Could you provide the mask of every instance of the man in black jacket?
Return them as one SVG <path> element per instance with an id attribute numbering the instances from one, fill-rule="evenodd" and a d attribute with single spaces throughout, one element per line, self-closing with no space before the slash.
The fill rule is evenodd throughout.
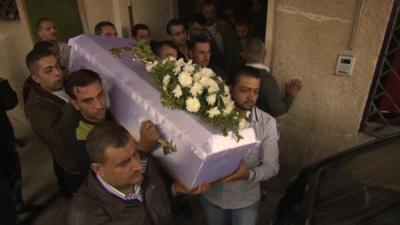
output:
<path id="1" fill-rule="evenodd" d="M 6 113 L 7 110 L 11 110 L 18 104 L 18 100 L 17 96 L 15 92 L 10 86 L 7 80 L 0 77 L 0 127 L 1 125 L 0 134 L 0 175 L 7 181 L 7 185 L 9 186 L 8 190 L 11 190 L 12 197 L 15 208 L 13 211 L 17 212 L 20 211 L 23 205 L 21 189 L 21 171 L 19 158 L 18 153 L 15 147 L 15 142 L 14 131 L 11 123 Z M 2 192 L 2 200 L 5 193 Z"/>
<path id="2" fill-rule="evenodd" d="M 158 225 L 171 223 L 171 212 L 165 187 L 163 181 L 159 175 L 157 166 L 150 156 L 145 153 L 141 152 L 137 149 L 137 143 L 125 128 L 113 122 L 103 122 L 92 129 L 87 140 L 87 151 L 91 161 L 89 174 L 86 180 L 82 185 L 78 193 L 73 200 L 70 210 L 70 225 L 103 224 L 119 224 Z"/>

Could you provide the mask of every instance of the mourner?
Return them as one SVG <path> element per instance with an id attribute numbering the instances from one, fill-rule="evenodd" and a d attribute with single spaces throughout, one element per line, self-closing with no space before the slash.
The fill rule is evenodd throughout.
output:
<path id="1" fill-rule="evenodd" d="M 272 116 L 266 113 L 255 106 L 260 88 L 260 75 L 254 68 L 248 67 L 241 67 L 235 71 L 232 77 L 230 85 L 231 95 L 237 107 L 242 110 L 251 112 L 249 120 L 250 126 L 254 128 L 256 135 L 261 142 L 259 149 L 252 149 L 240 164 L 239 168 L 232 174 L 225 177 L 222 181 L 212 184 L 209 188 L 203 195 L 201 199 L 208 225 L 227 224 L 231 219 L 234 224 L 245 225 L 255 225 L 259 214 L 261 193 L 260 188 L 260 182 L 267 180 L 275 176 L 279 170 L 279 157 L 278 142 L 279 136 L 277 130 L 276 121 Z"/>
<path id="2" fill-rule="evenodd" d="M 63 115 L 63 109 L 69 99 L 64 90 L 64 77 L 62 73 L 60 65 L 56 57 L 49 49 L 38 48 L 33 50 L 26 56 L 26 63 L 31 74 L 32 80 L 34 81 L 30 91 L 28 99 L 25 105 L 25 114 L 30 123 L 33 130 L 44 144 L 47 146 L 51 153 L 54 161 L 54 171 L 58 179 L 58 182 L 64 197 L 69 198 L 76 192 L 83 178 L 72 158 L 62 141 L 60 134 L 63 129 L 63 124 L 67 124 L 69 118 Z"/>
<path id="3" fill-rule="evenodd" d="M 66 68 L 68 66 L 70 54 L 70 48 L 66 43 L 58 41 L 58 31 L 56 26 L 52 20 L 47 17 L 43 17 L 38 20 L 37 25 L 37 33 L 40 38 L 41 41 L 45 41 L 52 42 L 58 45 L 60 62 L 61 66 Z"/>
<path id="4" fill-rule="evenodd" d="M 97 23 L 95 27 L 95 34 L 97 35 L 111 37 L 117 37 L 118 35 L 118 34 L 114 25 L 114 24 L 108 21 L 102 21 L 98 23 Z"/>
<path id="5" fill-rule="evenodd" d="M 111 113 L 107 111 L 106 94 L 103 88 L 100 76 L 96 72 L 86 69 L 76 71 L 72 72 L 66 81 L 66 91 L 71 100 L 70 105 L 65 108 L 64 112 L 70 119 L 70 123 L 66 124 L 61 134 L 64 143 L 67 147 L 75 162 L 79 167 L 81 172 L 86 174 L 89 168 L 90 164 L 85 145 L 87 137 L 94 126 L 106 120 L 111 121 L 113 120 Z M 140 135 L 140 139 L 137 145 L 137 148 L 143 151 L 150 151 L 157 143 L 160 138 L 160 136 L 155 125 L 149 121 L 145 121 L 141 123 Z"/>

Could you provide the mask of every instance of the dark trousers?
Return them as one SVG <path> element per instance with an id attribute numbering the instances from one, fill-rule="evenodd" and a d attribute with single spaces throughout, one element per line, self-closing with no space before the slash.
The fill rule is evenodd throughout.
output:
<path id="1" fill-rule="evenodd" d="M 10 143 L 1 146 L 0 153 L 0 169 L 6 180 L 8 181 L 9 187 L 11 191 L 14 204 L 18 213 L 20 211 L 23 205 L 21 186 L 22 182 L 21 173 L 21 168 L 20 164 L 19 155 L 12 140 Z"/>
<path id="2" fill-rule="evenodd" d="M 53 162 L 53 166 L 54 172 L 57 178 L 60 189 L 63 196 L 68 199 L 72 198 L 73 196 L 78 190 L 85 178 L 85 176 L 81 174 L 72 174 L 66 171 L 59 165 L 54 161 Z"/>

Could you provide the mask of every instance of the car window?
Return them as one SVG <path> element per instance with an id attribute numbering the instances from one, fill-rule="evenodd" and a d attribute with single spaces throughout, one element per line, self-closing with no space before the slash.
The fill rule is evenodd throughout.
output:
<path id="1" fill-rule="evenodd" d="M 329 165 L 321 171 L 318 190 L 312 216 L 312 224 L 320 225 L 347 224 L 369 224 L 373 225 L 378 224 L 383 225 L 400 224 L 400 141 L 398 141 L 377 149 L 367 151 L 357 155 L 353 154 L 342 158 Z"/>

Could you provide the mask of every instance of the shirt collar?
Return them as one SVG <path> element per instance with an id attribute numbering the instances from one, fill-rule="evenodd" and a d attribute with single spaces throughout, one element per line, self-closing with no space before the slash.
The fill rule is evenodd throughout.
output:
<path id="1" fill-rule="evenodd" d="M 127 194 L 125 194 L 121 192 L 109 184 L 98 175 L 96 173 L 96 177 L 106 191 L 107 191 L 111 194 L 123 200 L 127 200 L 127 201 L 136 199 L 142 202 L 143 202 L 143 198 L 141 192 L 141 188 L 140 184 L 137 184 L 133 187 L 131 192 Z"/>
<path id="2" fill-rule="evenodd" d="M 134 185 L 130 193 L 126 194 L 123 193 L 118 190 L 111 185 L 109 184 L 99 176 L 96 173 L 96 177 L 105 190 L 111 194 L 123 200 L 124 200 L 128 201 L 137 199 L 138 200 L 141 202 L 143 202 L 143 197 L 141 191 L 141 183 Z M 147 160 L 141 160 L 142 167 L 143 173 L 146 169 L 147 163 Z"/>
<path id="3" fill-rule="evenodd" d="M 270 72 L 270 69 L 266 66 L 264 64 L 258 63 L 248 63 L 245 65 L 249 66 L 259 69 L 263 69 L 267 71 L 268 72 Z"/>

